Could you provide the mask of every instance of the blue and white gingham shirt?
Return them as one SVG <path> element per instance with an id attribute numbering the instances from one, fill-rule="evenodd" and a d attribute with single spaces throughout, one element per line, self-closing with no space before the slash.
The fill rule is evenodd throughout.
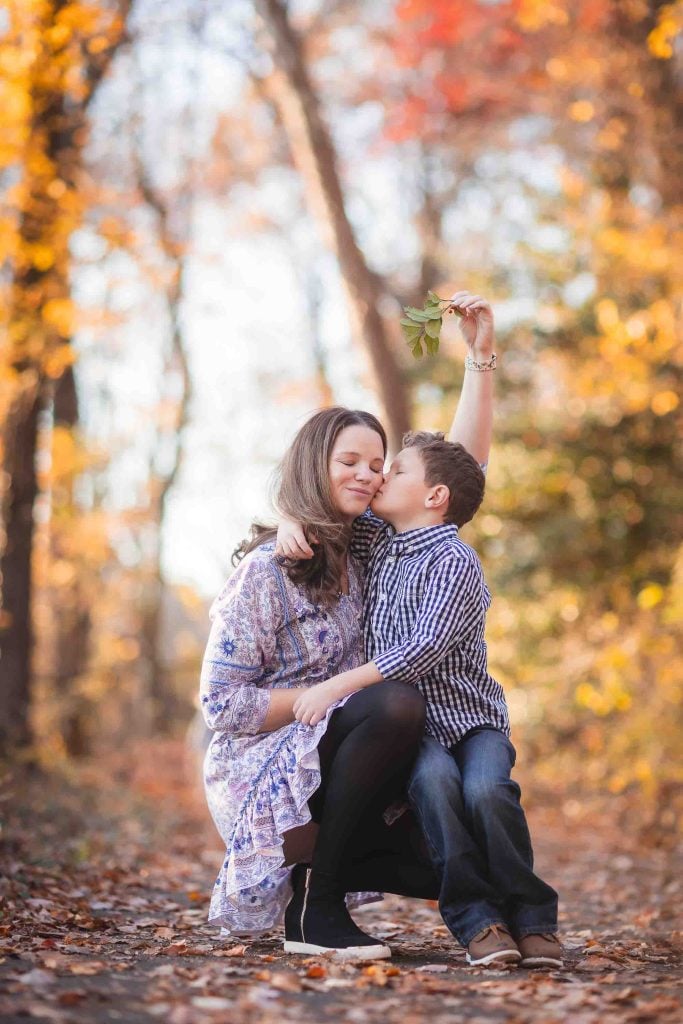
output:
<path id="1" fill-rule="evenodd" d="M 502 688 L 487 671 L 487 650 L 484 638 L 485 616 L 491 601 L 478 556 L 473 549 L 459 539 L 457 526 L 447 524 L 415 529 L 400 534 L 369 511 L 354 521 L 351 553 L 367 566 L 364 599 L 364 633 L 367 660 L 373 660 L 384 678 L 415 684 L 427 701 L 427 731 L 449 748 L 474 727 L 485 725 L 495 727 L 509 736 L 509 717 Z"/>

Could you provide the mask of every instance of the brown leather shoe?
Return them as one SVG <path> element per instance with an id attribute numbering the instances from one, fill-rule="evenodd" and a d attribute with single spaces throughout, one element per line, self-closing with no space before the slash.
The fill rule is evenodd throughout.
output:
<path id="1" fill-rule="evenodd" d="M 521 966 L 526 967 L 563 967 L 563 948 L 557 937 L 552 934 L 545 933 L 543 934 L 530 934 L 518 939 L 517 944 L 522 955 Z"/>
<path id="2" fill-rule="evenodd" d="M 470 965 L 484 966 L 490 964 L 517 964 L 521 958 L 520 951 L 506 927 L 500 924 L 494 924 L 485 928 L 475 936 L 468 944 L 466 958 Z"/>

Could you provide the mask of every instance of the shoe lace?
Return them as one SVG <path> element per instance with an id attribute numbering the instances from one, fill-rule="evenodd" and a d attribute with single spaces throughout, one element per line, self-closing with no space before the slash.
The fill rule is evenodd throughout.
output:
<path id="1" fill-rule="evenodd" d="M 492 924 L 483 930 L 479 935 L 475 936 L 475 941 L 483 941 L 491 932 L 496 940 L 507 939 L 511 938 L 510 932 L 508 930 L 505 926 L 497 924 Z"/>

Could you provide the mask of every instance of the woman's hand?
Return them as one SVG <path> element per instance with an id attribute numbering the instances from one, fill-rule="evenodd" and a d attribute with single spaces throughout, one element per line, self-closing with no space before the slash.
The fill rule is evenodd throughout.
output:
<path id="1" fill-rule="evenodd" d="M 315 726 L 323 719 L 328 709 L 340 696 L 335 687 L 330 685 L 330 681 L 326 680 L 307 689 L 297 698 L 293 708 L 295 719 L 306 725 Z"/>
<path id="2" fill-rule="evenodd" d="M 277 555 L 294 559 L 309 559 L 314 556 L 314 552 L 308 543 L 301 524 L 283 516 L 278 527 L 275 551 Z"/>
<path id="3" fill-rule="evenodd" d="M 482 297 L 466 291 L 458 291 L 451 298 L 451 305 L 449 309 L 460 311 L 463 315 L 459 324 L 461 330 L 473 358 L 483 361 L 491 357 L 494 345 L 494 319 L 491 305 Z"/>

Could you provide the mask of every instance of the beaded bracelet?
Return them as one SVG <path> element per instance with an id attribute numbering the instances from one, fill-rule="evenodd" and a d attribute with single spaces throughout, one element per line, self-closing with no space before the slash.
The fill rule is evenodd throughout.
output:
<path id="1" fill-rule="evenodd" d="M 479 372 L 484 372 L 495 369 L 497 364 L 496 354 L 492 353 L 491 357 L 487 360 L 483 361 L 478 361 L 474 359 L 468 354 L 465 359 L 465 366 L 466 370 L 471 370 Z"/>

